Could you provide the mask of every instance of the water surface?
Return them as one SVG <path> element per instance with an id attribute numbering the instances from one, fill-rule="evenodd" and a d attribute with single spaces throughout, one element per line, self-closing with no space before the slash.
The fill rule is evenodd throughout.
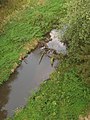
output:
<path id="1" fill-rule="evenodd" d="M 57 60 L 55 61 L 53 67 L 50 62 L 50 58 L 45 54 L 41 62 L 40 61 L 40 57 L 41 59 L 42 52 L 44 48 L 38 48 L 36 49 L 28 55 L 28 57 L 23 60 L 20 66 L 16 70 L 10 77 L 10 78 L 5 84 L 0 87 L 0 120 L 3 120 L 9 116 L 11 116 L 13 115 L 16 108 L 20 107 L 24 107 L 24 105 L 26 105 L 27 100 L 28 96 L 31 96 L 34 90 L 35 91 L 43 81 L 48 79 L 50 74 L 54 71 L 56 66 L 57 66 L 58 61 Z M 49 41 L 47 44 L 49 48 L 53 48 L 54 49 L 58 52 L 66 53 L 66 46 L 62 43 L 59 40 L 59 36 L 58 38 L 57 32 L 56 30 L 52 30 L 50 34 L 52 41 Z"/>

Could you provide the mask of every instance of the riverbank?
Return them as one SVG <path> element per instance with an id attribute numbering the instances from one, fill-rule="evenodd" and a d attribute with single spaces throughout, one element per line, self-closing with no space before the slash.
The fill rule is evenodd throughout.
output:
<path id="1" fill-rule="evenodd" d="M 14 20 L 12 20 L 5 25 L 3 33 L 1 33 L 0 40 L 0 84 L 4 83 L 2 82 L 8 80 L 9 77 L 12 72 L 12 69 L 14 69 L 15 65 L 18 64 L 21 55 L 21 57 L 23 57 L 22 53 L 26 54 L 25 53 L 27 50 L 24 49 L 25 47 L 28 43 L 31 44 L 35 39 L 35 41 L 40 40 L 44 37 L 42 36 L 49 31 L 54 27 L 58 26 L 57 24 L 55 25 L 56 20 L 58 23 L 60 15 L 63 11 L 60 13 L 57 11 L 61 11 L 63 6 L 63 1 L 60 2 L 61 5 L 59 7 L 58 2 L 58 1 L 53 4 L 52 5 L 50 1 L 45 3 L 44 5 L 40 4 L 36 4 L 38 3 L 37 0 L 35 5 L 32 1 L 32 5 L 28 8 L 27 9 L 22 11 L 19 13 L 13 18 L 12 19 Z M 53 17 L 54 14 L 54 19 Z M 46 9 L 47 7 L 47 11 Z M 58 18 L 57 16 L 58 14 Z M 26 49 L 28 49 L 27 47 Z"/>
<path id="2" fill-rule="evenodd" d="M 20 57 L 20 55 L 24 50 L 23 51 L 23 46 L 27 43 L 37 39 L 42 40 L 44 35 L 49 31 L 54 28 L 59 28 L 63 22 L 63 24 L 70 24 L 67 26 L 69 26 L 67 31 L 63 38 L 63 41 L 67 43 L 68 47 L 68 56 L 62 59 L 60 59 L 60 64 L 58 68 L 55 73 L 54 73 L 50 76 L 50 80 L 44 82 L 41 86 L 39 90 L 33 97 L 28 100 L 28 103 L 25 108 L 21 109 L 18 109 L 16 113 L 12 119 L 15 120 L 45 120 L 43 119 L 52 120 L 65 120 L 69 119 L 78 120 L 79 116 L 81 115 L 85 115 L 89 114 L 90 97 L 89 72 L 89 62 L 90 58 L 89 51 L 89 34 L 90 30 L 89 21 L 90 16 L 89 15 L 89 3 L 88 5 L 89 0 L 83 2 L 76 0 L 77 1 L 72 0 L 72 2 L 68 1 L 65 5 L 63 0 L 53 0 L 49 1 L 45 0 L 43 5 L 37 4 L 31 5 L 33 6 L 29 8 L 23 11 L 23 12 L 19 14 L 20 18 L 12 20 L 11 22 L 6 25 L 5 29 L 5 33 L 0 36 L 0 42 L 1 48 L 0 57 L 3 59 L 0 59 L 1 81 L 1 83 L 6 80 L 7 80 L 11 72 L 14 63 L 17 63 Z"/>
<path id="3" fill-rule="evenodd" d="M 90 89 L 83 81 L 79 76 L 75 67 L 76 66 L 66 65 L 68 64 L 64 61 L 62 65 L 60 65 L 57 71 L 51 75 L 50 79 L 49 80 L 44 82 L 41 86 L 39 90 L 33 97 L 29 98 L 27 105 L 22 109 L 17 109 L 15 113 L 15 114 L 11 120 L 25 120 L 23 119 L 30 120 L 46 120 L 44 119 L 51 120 L 65 120 L 69 119 L 69 120 L 73 119 L 74 120 L 78 120 L 78 119 L 80 115 L 84 116 L 88 114 L 89 105 L 90 101 Z"/>
<path id="4" fill-rule="evenodd" d="M 29 6 L 30 2 L 30 0 L 1 0 L 0 3 L 0 34 L 3 30 L 3 27 L 5 24 L 6 23 L 9 21 L 10 21 L 11 18 L 16 16 L 18 12 L 22 11 L 24 9 Z"/>

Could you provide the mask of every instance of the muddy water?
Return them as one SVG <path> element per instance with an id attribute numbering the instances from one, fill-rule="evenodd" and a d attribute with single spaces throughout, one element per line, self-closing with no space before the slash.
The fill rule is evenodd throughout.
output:
<path id="1" fill-rule="evenodd" d="M 55 61 L 53 66 L 51 66 L 50 62 L 50 58 L 46 55 L 45 54 L 41 62 L 39 63 L 43 48 L 38 48 L 36 49 L 28 55 L 28 57 L 23 61 L 22 62 L 19 68 L 18 67 L 14 74 L 11 75 L 9 80 L 4 85 L 0 87 L 0 120 L 3 120 L 9 116 L 11 116 L 13 115 L 16 108 L 19 107 L 23 107 L 26 103 L 28 96 L 31 96 L 33 92 L 34 91 L 35 91 L 44 80 L 48 79 L 50 74 L 54 71 L 56 66 L 57 66 L 58 61 L 57 60 Z M 65 53 L 66 52 L 66 48 L 62 43 L 60 44 L 57 37 L 55 35 L 56 35 L 56 31 L 55 30 L 51 32 L 52 34 L 50 34 L 52 41 L 51 43 L 51 41 L 47 43 L 48 47 L 56 49 L 60 52 L 60 51 Z M 55 42 L 55 38 L 56 40 L 57 42 Z M 54 36 L 54 38 L 53 39 L 53 34 Z"/>

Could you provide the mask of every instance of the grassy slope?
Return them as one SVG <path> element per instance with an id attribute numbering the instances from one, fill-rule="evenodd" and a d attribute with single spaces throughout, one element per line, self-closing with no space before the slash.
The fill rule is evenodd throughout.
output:
<path id="1" fill-rule="evenodd" d="M 2 84 L 2 82 L 7 80 L 11 72 L 12 68 L 16 67 L 15 66 L 15 62 L 17 64 L 19 60 L 20 54 L 21 53 L 26 51 L 24 49 L 23 51 L 23 46 L 28 42 L 32 42 L 32 39 L 35 40 L 39 38 L 40 40 L 42 37 L 42 35 L 46 34 L 44 33 L 50 31 L 54 24 L 54 27 L 58 25 L 55 25 L 56 21 L 58 22 L 58 21 L 60 17 L 61 12 L 58 12 L 62 10 L 62 6 L 63 0 L 60 1 L 58 0 L 55 3 L 55 0 L 51 0 L 53 1 L 53 4 L 49 1 L 43 5 L 37 2 L 38 0 L 37 1 L 33 1 L 32 5 L 27 9 L 19 13 L 18 14 L 11 22 L 7 23 L 7 25 L 3 28 L 5 28 L 4 31 L 0 36 L 0 84 Z M 35 5 L 33 4 L 36 3 Z"/>
<path id="2" fill-rule="evenodd" d="M 29 99 L 27 106 L 23 109 L 17 111 L 13 119 L 14 120 L 78 120 L 79 115 L 81 114 L 85 114 L 87 111 L 90 101 L 90 88 L 84 81 L 82 77 L 82 71 L 78 71 L 79 65 L 82 65 L 84 60 L 83 59 L 78 59 L 78 57 L 80 58 L 80 49 L 77 49 L 78 42 L 76 42 L 79 37 L 77 34 L 77 29 L 74 29 L 80 27 L 77 23 L 76 26 L 70 28 L 68 34 L 66 35 L 69 41 L 69 45 L 70 45 L 68 50 L 69 52 L 69 58 L 63 59 L 56 72 L 51 75 L 50 80 L 44 82 L 40 89 L 33 97 Z M 54 27 L 58 27 L 58 24 L 60 24 L 60 18 L 64 17 L 66 12 L 63 11 L 63 7 L 64 3 L 59 0 L 47 0 L 47 2 L 43 5 L 45 6 L 34 5 L 33 8 L 29 8 L 25 11 L 21 13 L 19 20 L 16 19 L 6 25 L 5 32 L 5 34 L 0 37 L 0 42 L 1 48 L 3 52 L 1 55 L 2 59 L 0 59 L 0 61 L 2 81 L 6 79 L 9 75 L 12 67 L 14 63 L 18 61 L 19 53 L 23 51 L 22 46 L 29 41 L 33 40 L 32 38 L 36 39 L 38 38 L 42 38 L 43 33 L 44 34 L 52 28 Z M 86 58 L 84 63 L 88 63 L 87 62 Z M 84 47 L 88 45 L 84 43 Z M 73 37 L 74 35 L 75 34 L 76 39 Z M 70 24 L 73 25 L 74 21 Z M 82 0 L 77 0 L 78 2 Z M 69 18 L 71 14 L 69 13 Z M 79 40 L 82 41 L 83 38 Z M 80 48 L 81 46 L 79 42 L 79 44 Z M 70 2 L 71 6 L 73 5 Z M 71 38 L 73 38 L 73 42 L 72 40 Z M 87 51 L 85 55 L 87 55 Z M 82 62 L 82 64 L 79 63 Z M 6 72 L 4 71 L 7 70 Z M 5 75 L 3 74 L 6 73 Z"/>
<path id="3" fill-rule="evenodd" d="M 0 33 L 2 31 L 4 22 L 8 22 L 6 21 L 9 20 L 10 16 L 12 16 L 12 15 L 16 13 L 14 12 L 20 10 L 24 7 L 27 6 L 30 2 L 30 0 L 1 0 L 0 9 Z"/>
<path id="4" fill-rule="evenodd" d="M 28 103 L 24 109 L 18 110 L 17 109 L 15 116 L 11 119 L 14 120 L 78 120 L 79 115 L 81 114 L 85 114 L 87 111 L 88 106 L 90 101 L 90 88 L 86 85 L 85 84 L 79 76 L 76 71 L 75 68 L 69 66 L 65 67 L 66 63 L 65 63 L 61 65 L 55 73 L 53 73 L 49 81 L 45 81 L 38 92 L 33 97 L 29 99 Z"/>
<path id="5" fill-rule="evenodd" d="M 17 111 L 13 119 L 14 120 L 78 120 L 79 115 L 82 114 L 87 114 L 90 107 L 90 87 L 87 83 L 86 85 L 85 79 L 89 78 L 89 76 L 83 76 L 82 78 L 83 70 L 84 70 L 84 75 L 85 74 L 89 72 L 89 68 L 88 70 L 87 68 L 85 72 L 84 68 L 88 64 L 89 60 L 87 56 L 87 59 L 84 59 L 86 55 L 89 55 L 88 43 L 85 43 L 87 40 L 89 43 L 89 39 L 85 39 L 84 41 L 83 40 L 83 36 L 81 40 L 78 35 L 78 32 L 83 32 L 79 29 L 81 28 L 80 23 L 76 22 L 76 25 L 75 22 L 76 21 L 69 19 L 72 21 L 75 21 L 73 22 L 71 23 L 72 27 L 69 29 L 68 30 L 68 34 L 66 34 L 67 39 L 68 37 L 69 49 L 68 48 L 69 58 L 62 60 L 61 64 L 55 73 L 52 74 L 49 81 L 45 81 L 41 86 L 39 90 L 33 97 L 29 99 L 28 103 L 25 108 Z M 54 0 L 52 0 L 52 4 L 54 4 L 57 9 L 57 5 Z M 85 52 L 81 52 L 81 48 L 84 47 Z M 68 16 L 73 15 L 71 9 L 71 13 L 68 13 Z M 64 21 L 68 23 L 69 20 L 68 19 Z M 77 2 L 80 2 L 80 0 L 75 2 L 78 6 Z M 79 12 L 78 8 L 76 12 L 79 13 Z M 71 3 L 75 3 L 72 1 L 70 4 L 73 6 Z M 83 7 L 84 6 L 80 7 L 82 9 Z M 87 23 L 83 20 L 85 23 L 83 24 Z M 75 4 L 74 7 L 76 7 Z M 84 42 L 84 44 L 83 46 L 83 42 Z M 79 46 L 79 47 L 76 46 L 80 45 Z"/>

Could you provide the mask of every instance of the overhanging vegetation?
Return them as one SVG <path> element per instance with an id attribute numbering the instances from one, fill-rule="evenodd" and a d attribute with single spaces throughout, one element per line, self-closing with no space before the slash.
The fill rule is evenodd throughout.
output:
<path id="1" fill-rule="evenodd" d="M 89 67 L 90 61 L 90 46 L 89 48 L 90 42 L 90 4 L 89 0 L 81 1 L 83 0 L 67 0 L 66 2 L 63 0 L 45 0 L 43 5 L 38 3 L 39 2 L 32 1 L 32 3 L 30 7 L 29 7 L 21 13 L 19 13 L 19 19 L 16 18 L 6 25 L 5 28 L 4 35 L 3 33 L 0 37 L 0 44 L 1 46 L 0 51 L 1 49 L 0 55 L 1 59 L 0 60 L 0 75 L 1 83 L 7 79 L 14 63 L 17 62 L 20 54 L 23 50 L 23 46 L 28 42 L 33 40 L 33 38 L 36 39 L 42 39 L 44 34 L 49 31 L 53 28 L 61 28 L 64 24 L 69 26 L 62 40 L 68 44 L 68 56 L 60 61 L 60 64 L 56 72 L 51 75 L 49 81 L 45 81 L 38 91 L 33 97 L 29 99 L 28 103 L 25 108 L 17 111 L 13 119 L 14 120 L 45 120 L 43 119 L 50 120 L 78 120 L 79 116 L 79 115 L 83 115 L 88 114 L 90 102 L 90 87 L 89 83 L 90 77 L 89 73 L 90 69 Z"/>

